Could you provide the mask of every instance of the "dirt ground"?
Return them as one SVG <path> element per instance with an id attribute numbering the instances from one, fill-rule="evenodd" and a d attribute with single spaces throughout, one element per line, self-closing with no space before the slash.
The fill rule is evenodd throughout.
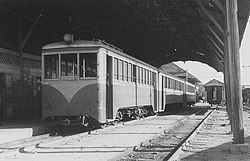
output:
<path id="1" fill-rule="evenodd" d="M 182 147 L 182 151 L 179 154 L 178 159 L 176 158 L 173 160 L 188 161 L 250 161 L 250 151 L 247 153 L 231 152 L 230 149 L 233 139 L 233 135 L 231 131 L 231 126 L 229 123 L 228 116 L 225 107 L 222 107 L 216 111 L 207 121 L 201 130 L 197 134 L 197 135 L 186 144 Z M 250 114 L 244 111 L 243 116 L 244 121 L 245 139 L 245 143 L 250 144 Z"/>

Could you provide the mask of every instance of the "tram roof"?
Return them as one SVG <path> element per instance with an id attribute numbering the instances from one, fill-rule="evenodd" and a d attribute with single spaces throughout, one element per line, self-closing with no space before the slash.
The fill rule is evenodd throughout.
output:
<path id="1" fill-rule="evenodd" d="M 78 47 L 94 47 L 92 46 L 101 47 L 107 47 L 112 48 L 116 50 L 122 51 L 123 50 L 113 45 L 101 40 L 91 40 L 93 41 L 87 40 L 74 40 L 71 42 L 66 42 L 64 41 L 53 43 L 48 44 L 42 47 L 42 49 L 52 49 L 61 48 Z"/>
<path id="2" fill-rule="evenodd" d="M 223 71 L 224 64 L 223 60 L 224 54 L 224 27 L 225 9 L 224 0 L 172 0 L 168 1 L 158 0 L 110 0 L 108 1 L 98 0 L 3 0 L 0 3 L 1 32 L 0 35 L 0 47 L 15 51 L 19 51 L 19 46 L 24 45 L 23 52 L 36 55 L 40 55 L 42 46 L 51 42 L 56 42 L 61 41 L 64 34 L 69 32 L 74 34 L 76 39 L 84 39 L 88 40 L 97 39 L 102 39 L 122 49 L 127 53 L 156 67 L 175 61 L 198 61 L 209 65 L 218 71 Z M 240 43 L 242 40 L 243 36 L 249 16 L 250 4 L 249 0 L 238 0 L 238 19 Z"/>
<path id="3" fill-rule="evenodd" d="M 101 40 L 91 40 L 93 41 L 87 40 L 75 40 L 77 41 L 69 42 L 65 42 L 65 41 L 53 43 L 48 44 L 41 48 L 45 51 L 52 50 L 54 51 L 54 49 L 60 51 L 67 48 L 104 48 L 108 49 L 127 58 L 140 63 L 151 68 L 155 70 L 157 70 L 157 68 L 141 60 L 134 57 L 123 52 L 123 50 L 117 47 L 113 46 L 113 45 Z"/>
<path id="4" fill-rule="evenodd" d="M 96 46 L 102 46 L 102 44 L 98 42 L 83 40 L 78 40 L 71 43 L 68 43 L 64 41 L 53 43 L 48 44 L 41 48 L 44 49 L 55 49 L 62 48 L 77 47 L 84 47 L 93 46 L 91 47 Z"/>

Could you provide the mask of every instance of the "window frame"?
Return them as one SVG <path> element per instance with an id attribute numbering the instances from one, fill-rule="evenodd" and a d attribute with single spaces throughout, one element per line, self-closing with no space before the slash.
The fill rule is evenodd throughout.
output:
<path id="1" fill-rule="evenodd" d="M 60 80 L 61 75 L 60 73 L 61 69 L 60 64 L 60 57 L 61 59 L 60 53 L 56 52 L 52 52 L 50 53 L 43 53 L 42 58 L 42 79 L 43 81 L 52 80 Z M 58 64 L 57 78 L 46 78 L 45 75 L 45 62 L 46 64 L 45 59 L 46 56 L 51 56 L 53 55 L 57 55 L 58 57 L 58 62 L 57 66 Z"/>
<path id="2" fill-rule="evenodd" d="M 98 51 L 94 52 L 84 51 L 86 52 L 79 52 L 81 51 L 77 52 L 78 54 L 78 60 L 79 58 L 78 62 L 79 60 L 78 66 L 79 66 L 78 70 L 79 70 L 78 76 L 80 80 L 89 79 L 97 79 L 98 75 Z M 80 56 L 82 53 L 83 55 L 86 54 L 95 54 L 96 56 L 96 76 L 94 77 L 88 77 L 90 76 L 86 77 L 86 73 L 85 71 L 85 76 L 84 77 L 80 77 L 80 61 L 81 63 Z M 85 63 L 86 65 L 86 60 Z"/>
<path id="3" fill-rule="evenodd" d="M 75 51 L 51 51 L 43 52 L 42 55 L 42 81 L 51 81 L 56 80 L 54 81 L 65 80 L 76 80 L 93 79 L 97 79 L 98 73 L 98 51 L 83 51 L 77 50 L 79 51 L 73 50 Z M 94 77 L 80 77 L 80 54 L 95 54 L 96 56 L 96 76 Z M 76 71 L 77 69 L 77 74 L 74 76 L 61 76 L 61 56 L 65 54 L 76 54 L 77 58 L 77 66 Z M 45 78 L 45 57 L 52 55 L 58 55 L 58 78 L 54 79 L 51 79 Z M 68 77 L 73 79 L 64 79 L 61 77 Z"/>

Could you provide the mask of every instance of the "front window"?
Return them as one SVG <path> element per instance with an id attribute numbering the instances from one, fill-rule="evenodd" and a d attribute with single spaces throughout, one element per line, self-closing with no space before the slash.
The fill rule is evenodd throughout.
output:
<path id="1" fill-rule="evenodd" d="M 97 77 L 97 54 L 93 53 L 80 53 L 80 77 L 84 78 L 85 77 Z"/>
<path id="2" fill-rule="evenodd" d="M 61 76 L 77 76 L 77 54 L 62 54 L 61 57 Z"/>
<path id="3" fill-rule="evenodd" d="M 47 79 L 57 79 L 60 77 L 58 76 L 59 70 L 59 55 L 57 54 L 53 55 L 45 55 L 44 58 L 44 78 Z"/>

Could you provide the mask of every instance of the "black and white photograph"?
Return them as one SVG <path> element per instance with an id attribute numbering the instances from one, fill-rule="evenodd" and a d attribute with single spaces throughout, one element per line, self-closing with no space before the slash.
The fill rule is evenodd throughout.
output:
<path id="1" fill-rule="evenodd" d="M 250 0 L 0 0 L 0 161 L 7 161 L 242 161 L 250 161 L 250 155 Z"/>

